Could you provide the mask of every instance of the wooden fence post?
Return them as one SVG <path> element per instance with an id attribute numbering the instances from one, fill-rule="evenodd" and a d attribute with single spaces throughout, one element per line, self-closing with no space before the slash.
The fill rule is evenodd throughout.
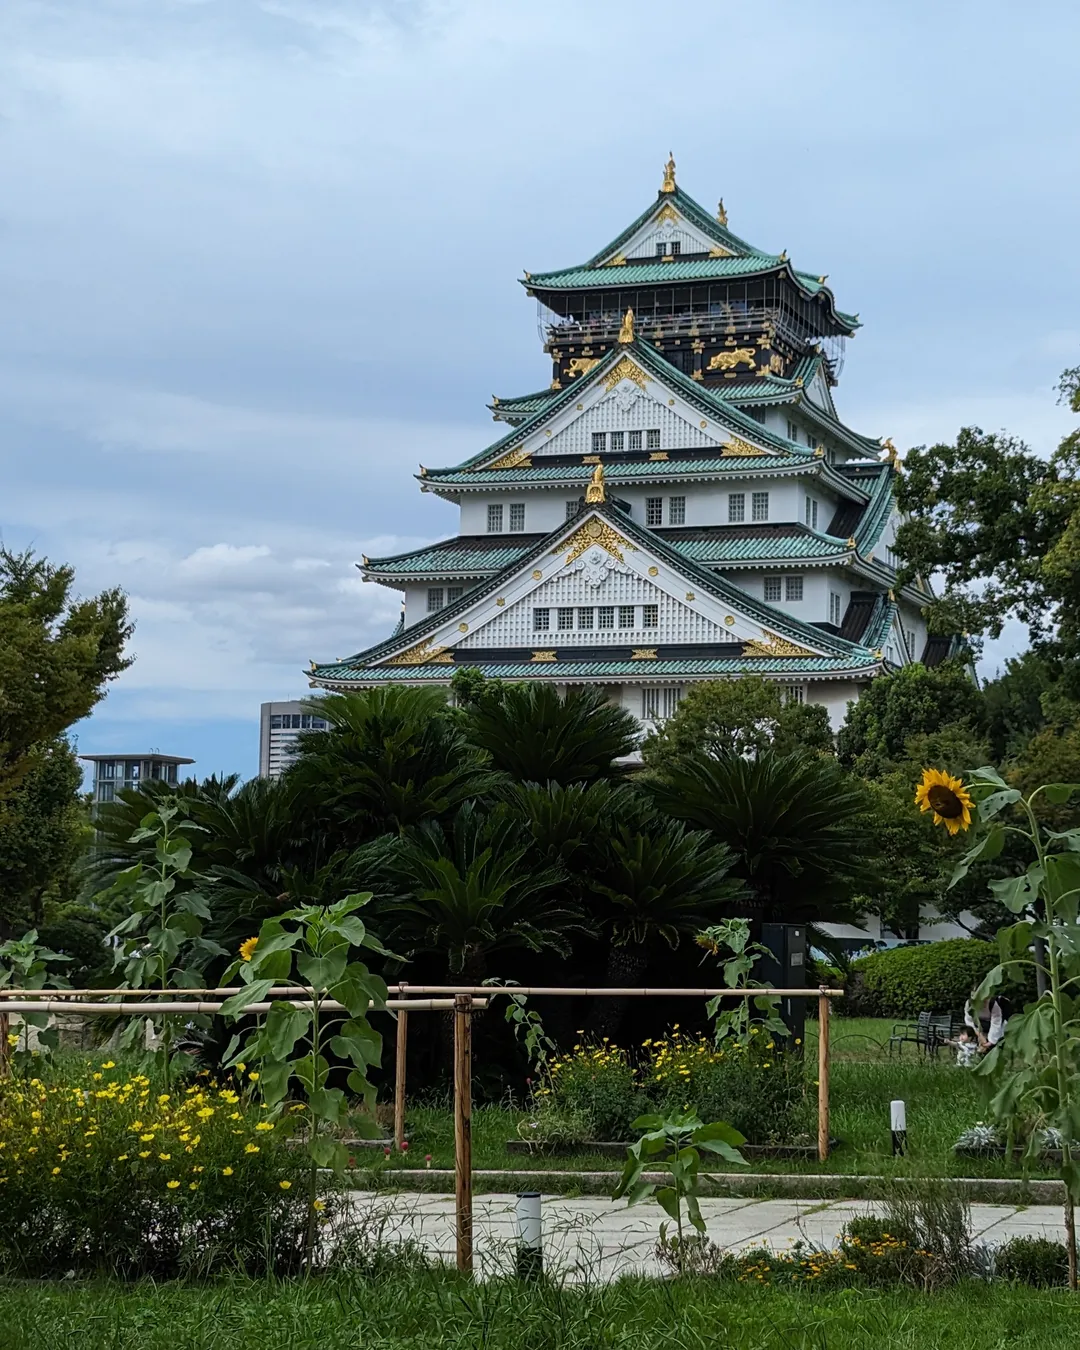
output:
<path id="1" fill-rule="evenodd" d="M 0 1078 L 7 1077 L 10 1071 L 10 1054 L 11 1048 L 8 1041 L 10 1030 L 10 1021 L 7 1012 L 0 1012 Z"/>
<path id="2" fill-rule="evenodd" d="M 472 996 L 467 993 L 455 996 L 454 1027 L 454 1093 L 456 1252 L 457 1270 L 472 1273 L 473 1267 L 472 1162 L 471 1137 L 471 1034 Z"/>
<path id="3" fill-rule="evenodd" d="M 405 1135 L 406 1058 L 407 1058 L 408 1012 L 400 1008 L 397 1014 L 394 1116 L 393 1130 L 395 1147 L 399 1152 L 403 1150 Z M 399 987 L 399 997 L 403 999 L 407 996 L 407 984 L 401 983 Z"/>
<path id="4" fill-rule="evenodd" d="M 830 1025 L 830 999 L 823 990 L 819 993 L 818 1012 L 818 1155 L 820 1161 L 825 1161 L 829 1158 L 830 1136 L 830 1092 L 829 1085 L 830 1051 L 829 1041 Z"/>

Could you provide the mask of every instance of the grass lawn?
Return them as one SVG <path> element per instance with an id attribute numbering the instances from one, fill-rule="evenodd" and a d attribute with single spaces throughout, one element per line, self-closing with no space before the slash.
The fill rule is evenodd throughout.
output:
<path id="1" fill-rule="evenodd" d="M 374 1279 L 344 1278 L 287 1285 L 269 1282 L 227 1283 L 199 1288 L 175 1285 L 0 1286 L 0 1342 L 6 1350 L 244 1350 L 448 1350 L 601 1350 L 707 1350 L 1019 1350 L 1073 1350 L 1080 1342 L 1080 1301 L 1063 1292 L 980 1285 L 931 1294 L 853 1289 L 832 1293 L 762 1289 L 698 1280 L 658 1282 L 625 1281 L 609 1286 L 559 1288 L 499 1282 L 476 1285 L 450 1272 L 422 1271 Z"/>
<path id="2" fill-rule="evenodd" d="M 1003 1158 L 959 1158 L 952 1150 L 959 1132 L 985 1116 L 978 1082 L 969 1071 L 957 1069 L 951 1054 L 943 1050 L 936 1061 L 909 1045 L 890 1060 L 886 1047 L 893 1022 L 885 1019 L 834 1019 L 831 1025 L 831 1134 L 842 1141 L 829 1160 L 757 1159 L 750 1166 L 751 1171 L 905 1175 L 924 1174 L 988 1177 L 1019 1177 L 1023 1169 Z M 509 1154 L 504 1143 L 527 1130 L 528 1112 L 487 1105 L 473 1111 L 473 1157 L 475 1169 L 618 1170 L 618 1159 L 585 1151 L 569 1156 Z M 446 1107 L 409 1104 L 407 1114 L 408 1154 L 385 1163 L 380 1155 L 358 1154 L 358 1165 L 372 1155 L 377 1171 L 424 1168 L 428 1153 L 434 1168 L 453 1167 L 453 1125 Z M 907 1102 L 908 1156 L 892 1158 L 888 1103 L 897 1097 Z M 807 1022 L 807 1061 L 816 1071 L 817 1025 Z M 1030 1176 L 1055 1176 L 1053 1167 L 1031 1171 Z M 808 1076 L 812 1095 L 816 1072 Z"/>

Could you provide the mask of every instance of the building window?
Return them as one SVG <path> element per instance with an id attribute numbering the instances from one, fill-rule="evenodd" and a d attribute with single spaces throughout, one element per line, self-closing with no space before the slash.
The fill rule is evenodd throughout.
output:
<path id="1" fill-rule="evenodd" d="M 98 778 L 113 780 L 116 776 L 116 761 L 100 761 L 98 768 Z M 276 719 L 272 717 L 271 722 L 273 726 Z"/>
<path id="2" fill-rule="evenodd" d="M 666 245 L 663 241 L 655 243 L 655 256 L 662 259 L 666 254 Z"/>
<path id="3" fill-rule="evenodd" d="M 811 505 L 811 519 L 810 523 L 812 529 L 816 530 L 818 526 L 818 501 L 813 498 Z"/>
<path id="4" fill-rule="evenodd" d="M 461 585 L 454 587 L 448 587 L 446 591 L 447 603 L 449 605 L 456 603 L 462 597 L 464 589 Z"/>
<path id="5" fill-rule="evenodd" d="M 681 242 L 677 240 L 673 240 L 670 244 L 669 249 L 669 253 L 673 256 L 681 254 Z"/>
<path id="6" fill-rule="evenodd" d="M 803 704 L 806 700 L 806 686 L 802 684 L 790 684 L 782 686 L 782 699 L 784 703 L 794 703 Z"/>
<path id="7" fill-rule="evenodd" d="M 666 688 L 664 689 L 642 689 L 641 715 L 642 720 L 655 722 L 672 716 L 677 709 L 681 700 L 681 688 Z"/>
<path id="8" fill-rule="evenodd" d="M 576 500 L 568 500 L 565 504 L 565 512 L 566 520 L 570 520 L 573 516 L 577 514 L 581 504 L 581 499 Z"/>
<path id="9" fill-rule="evenodd" d="M 770 576 L 765 578 L 764 583 L 764 599 L 768 602 L 779 602 L 781 598 L 781 578 L 778 576 Z"/>
<path id="10" fill-rule="evenodd" d="M 102 802 L 112 802 L 114 799 L 114 782 L 104 782 L 99 785 L 98 794 L 98 800 Z"/>
<path id="11" fill-rule="evenodd" d="M 594 611 L 592 607 L 583 607 L 578 610 L 577 619 L 577 627 L 582 630 L 592 630 L 594 626 Z"/>
<path id="12" fill-rule="evenodd" d="M 812 499 L 808 494 L 804 499 L 804 523 L 809 527 L 811 523 L 811 519 Z"/>
<path id="13" fill-rule="evenodd" d="M 653 628 L 658 627 L 659 620 L 657 604 L 645 604 L 642 609 L 642 628 Z"/>
<path id="14" fill-rule="evenodd" d="M 686 500 L 685 496 L 678 496 L 669 498 L 668 509 L 668 523 L 671 525 L 685 525 L 685 516 Z"/>
<path id="15" fill-rule="evenodd" d="M 138 781 L 140 777 L 140 772 L 141 766 L 139 761 L 127 761 L 125 777 L 130 780 L 134 781 Z"/>
<path id="16" fill-rule="evenodd" d="M 429 588 L 427 594 L 427 611 L 430 613 L 438 611 L 444 607 L 445 601 L 445 596 L 443 588 L 439 587 L 435 588 Z"/>
<path id="17" fill-rule="evenodd" d="M 663 518 L 663 499 L 659 497 L 648 497 L 645 502 L 646 525 L 652 527 L 661 526 Z"/>
<path id="18" fill-rule="evenodd" d="M 503 506 L 499 504 L 488 505 L 487 512 L 487 532 L 494 533 L 502 532 L 503 528 Z"/>
<path id="19" fill-rule="evenodd" d="M 591 437 L 592 451 L 595 455 L 605 452 L 607 434 L 603 432 L 594 432 Z"/>
<path id="20" fill-rule="evenodd" d="M 840 595 L 836 593 L 830 593 L 829 598 L 829 614 L 830 622 L 839 628 L 842 623 L 842 599 Z"/>
<path id="21" fill-rule="evenodd" d="M 769 492 L 753 492 L 752 497 L 752 521 L 757 522 L 769 521 Z"/>
<path id="22" fill-rule="evenodd" d="M 628 432 L 628 448 L 631 452 L 642 450 L 642 432 L 638 430 Z"/>
<path id="23" fill-rule="evenodd" d="M 557 625 L 559 630 L 571 630 L 574 626 L 574 609 L 571 607 L 559 607 L 557 611 Z"/>
<path id="24" fill-rule="evenodd" d="M 673 715 L 677 709 L 681 701 L 682 690 L 677 687 L 663 690 L 663 714 L 665 718 Z"/>
<path id="25" fill-rule="evenodd" d="M 619 627 L 622 629 L 632 629 L 635 625 L 635 607 L 632 605 L 621 605 L 619 608 Z"/>
<path id="26" fill-rule="evenodd" d="M 728 495 L 728 523 L 742 523 L 745 519 L 745 493 L 733 493 Z"/>
<path id="27" fill-rule="evenodd" d="M 509 528 L 510 532 L 523 532 L 525 529 L 525 503 L 512 503 L 509 508 Z"/>
<path id="28" fill-rule="evenodd" d="M 602 606 L 597 608 L 597 627 L 600 629 L 613 629 L 615 626 L 615 610 L 614 606 Z"/>
<path id="29" fill-rule="evenodd" d="M 646 449 L 651 451 L 660 449 L 660 429 L 648 429 L 646 432 Z"/>
<path id="30" fill-rule="evenodd" d="M 801 601 L 803 598 L 803 577 L 800 575 L 785 576 L 785 600 L 789 602 L 796 601 Z"/>
<path id="31" fill-rule="evenodd" d="M 787 422 L 787 438 L 791 441 L 797 444 L 800 439 L 800 430 L 798 425 L 789 419 Z"/>
<path id="32" fill-rule="evenodd" d="M 610 448 L 612 452 L 621 452 L 624 448 L 624 441 L 625 433 L 621 431 L 615 431 L 610 434 Z"/>
<path id="33" fill-rule="evenodd" d="M 532 612 L 533 616 L 533 631 L 550 631 L 550 609 L 546 608 L 534 608 Z"/>

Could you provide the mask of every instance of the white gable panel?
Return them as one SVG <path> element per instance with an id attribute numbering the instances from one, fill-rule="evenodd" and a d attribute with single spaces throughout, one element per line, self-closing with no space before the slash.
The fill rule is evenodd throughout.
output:
<path id="1" fill-rule="evenodd" d="M 688 221 L 673 206 L 665 205 L 629 239 L 619 252 L 626 260 L 652 258 L 656 256 L 658 244 L 663 245 L 663 254 L 670 254 L 672 241 L 677 241 L 684 253 L 707 253 L 717 247 L 716 242 Z"/>
<path id="2" fill-rule="evenodd" d="M 830 413 L 834 413 L 834 406 L 830 388 L 823 372 L 819 370 L 804 391 L 807 395 L 817 406 Z"/>
<path id="3" fill-rule="evenodd" d="M 714 430 L 700 427 L 701 418 L 692 421 L 678 409 L 662 403 L 629 380 L 624 380 L 596 403 L 582 411 L 570 425 L 548 437 L 542 435 L 531 453 L 536 456 L 547 454 L 593 454 L 593 432 L 660 431 L 660 449 L 695 447 L 715 447 L 721 444 L 721 436 Z"/>

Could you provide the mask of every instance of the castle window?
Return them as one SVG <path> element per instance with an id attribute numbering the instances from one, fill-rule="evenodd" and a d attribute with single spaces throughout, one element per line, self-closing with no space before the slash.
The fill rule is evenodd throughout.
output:
<path id="1" fill-rule="evenodd" d="M 674 256 L 681 254 L 681 242 L 677 240 L 672 240 L 668 250 L 671 255 Z"/>
<path id="2" fill-rule="evenodd" d="M 800 430 L 798 424 L 789 419 L 787 422 L 787 438 L 794 443 L 798 443 L 800 439 Z"/>
<path id="3" fill-rule="evenodd" d="M 781 598 L 781 578 L 778 576 L 770 576 L 765 578 L 764 583 L 764 599 L 768 602 L 779 602 Z"/>
<path id="4" fill-rule="evenodd" d="M 610 448 L 612 452 L 621 452 L 624 448 L 624 439 L 625 433 L 621 431 L 615 431 L 610 434 Z"/>
<path id="5" fill-rule="evenodd" d="M 604 432 L 594 432 L 591 437 L 592 453 L 599 454 L 605 452 L 607 434 Z"/>
<path id="6" fill-rule="evenodd" d="M 578 610 L 577 615 L 577 625 L 578 629 L 591 631 L 594 626 L 594 611 L 592 607 L 583 607 Z"/>
<path id="7" fill-rule="evenodd" d="M 621 605 L 619 608 L 619 627 L 622 629 L 632 629 L 635 625 L 635 607 L 632 605 Z"/>
<path id="8" fill-rule="evenodd" d="M 628 448 L 631 452 L 636 451 L 641 451 L 642 447 L 642 432 L 638 430 L 628 432 Z"/>
<path id="9" fill-rule="evenodd" d="M 669 498 L 668 509 L 668 521 L 669 525 L 681 525 L 685 524 L 685 514 L 686 500 L 685 496 L 677 496 Z"/>
<path id="10" fill-rule="evenodd" d="M 651 451 L 660 449 L 660 429 L 648 429 L 646 432 L 646 449 Z"/>
<path id="11" fill-rule="evenodd" d="M 658 604 L 648 604 L 643 606 L 642 611 L 642 628 L 654 628 L 658 626 L 659 621 L 658 608 Z"/>
<path id="12" fill-rule="evenodd" d="M 581 502 L 580 498 L 576 500 L 568 500 L 565 504 L 565 514 L 566 520 L 570 520 L 578 512 Z"/>
<path id="13" fill-rule="evenodd" d="M 800 575 L 785 576 L 785 600 L 789 602 L 798 601 L 802 601 L 803 597 L 803 577 Z"/>
<path id="14" fill-rule="evenodd" d="M 678 687 L 675 687 L 663 690 L 663 714 L 665 718 L 673 715 L 677 709 L 681 701 L 682 690 Z"/>
<path id="15" fill-rule="evenodd" d="M 658 721 L 660 710 L 660 701 L 661 691 L 657 689 L 642 689 L 641 693 L 642 701 L 642 721 Z"/>
<path id="16" fill-rule="evenodd" d="M 742 523 L 745 519 L 745 493 L 733 493 L 728 495 L 728 523 Z"/>
<path id="17" fill-rule="evenodd" d="M 525 503 L 512 503 L 509 508 L 509 526 L 510 532 L 523 532 L 525 529 Z"/>
<path id="18" fill-rule="evenodd" d="M 648 497 L 645 502 L 646 525 L 652 527 L 661 526 L 663 517 L 663 499 L 659 497 Z"/>
<path id="19" fill-rule="evenodd" d="M 498 533 L 503 531 L 503 506 L 499 504 L 488 505 L 487 512 L 487 531 L 490 533 Z"/>
<path id="20" fill-rule="evenodd" d="M 806 700 L 806 686 L 802 684 L 789 684 L 782 686 L 781 690 L 783 703 L 803 704 Z"/>
<path id="21" fill-rule="evenodd" d="M 427 594 L 427 609 L 428 613 L 440 611 L 445 606 L 445 594 L 443 588 L 439 587 L 437 588 L 429 588 Z"/>
<path id="22" fill-rule="evenodd" d="M 550 631 L 550 610 L 547 608 L 534 608 L 532 612 L 533 618 L 533 631 Z"/>
<path id="23" fill-rule="evenodd" d="M 574 609 L 571 607 L 559 607 L 557 611 L 557 625 L 560 630 L 571 630 L 574 626 Z"/>
<path id="24" fill-rule="evenodd" d="M 451 605 L 461 599 L 464 587 L 460 586 L 448 587 L 446 591 L 447 605 Z"/>
<path id="25" fill-rule="evenodd" d="M 842 621 L 842 598 L 839 594 L 830 592 L 829 599 L 829 616 L 830 622 L 840 628 Z"/>
<path id="26" fill-rule="evenodd" d="M 769 492 L 753 492 L 752 497 L 752 521 L 757 522 L 769 521 Z"/>
<path id="27" fill-rule="evenodd" d="M 615 610 L 614 606 L 602 606 L 597 608 L 597 627 L 600 629 L 613 629 L 615 626 Z"/>

